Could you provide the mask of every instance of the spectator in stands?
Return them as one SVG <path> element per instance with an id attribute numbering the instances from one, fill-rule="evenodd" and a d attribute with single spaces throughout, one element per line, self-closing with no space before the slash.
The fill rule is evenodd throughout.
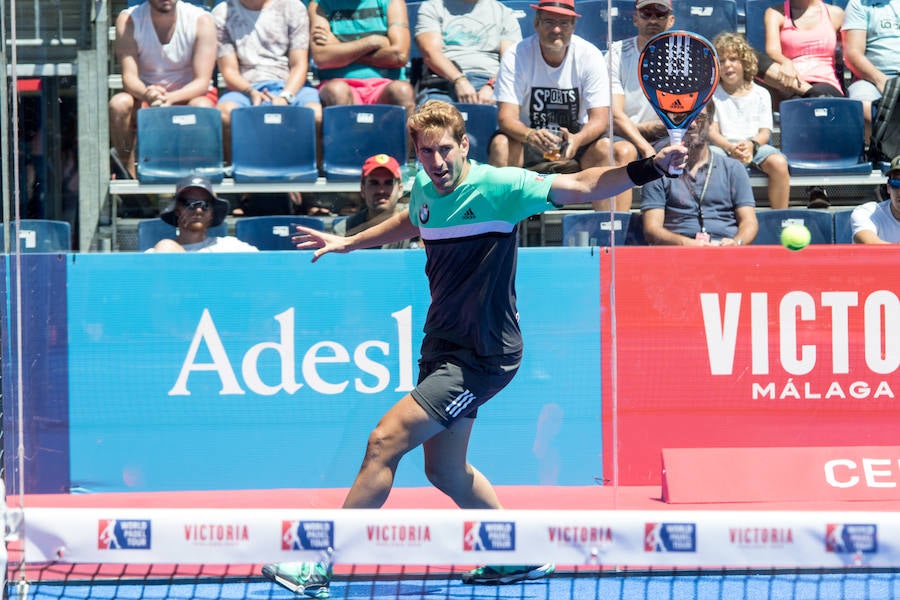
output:
<path id="1" fill-rule="evenodd" d="M 230 159 L 230 134 L 231 112 L 237 108 L 263 104 L 305 106 L 314 110 L 317 129 L 321 123 L 321 106 L 318 93 L 307 81 L 309 61 L 309 19 L 304 7 L 295 0 L 226 0 L 215 5 L 212 11 L 216 26 L 218 41 L 218 67 L 229 90 L 221 98 L 218 105 L 223 121 L 223 141 L 226 161 Z"/>
<path id="2" fill-rule="evenodd" d="M 714 42 L 720 65 L 720 81 L 713 98 L 715 105 L 715 120 L 710 124 L 709 139 L 713 150 L 722 152 L 746 165 L 759 169 L 768 176 L 768 198 L 771 207 L 775 209 L 788 208 L 790 191 L 790 176 L 786 157 L 769 143 L 773 127 L 773 119 L 771 97 L 768 91 L 753 82 L 758 67 L 756 54 L 743 35 L 736 33 L 724 33 L 716 37 Z"/>
<path id="3" fill-rule="evenodd" d="M 215 195 L 211 182 L 205 177 L 193 175 L 184 178 L 177 183 L 176 190 L 172 203 L 160 216 L 163 221 L 177 228 L 176 240 L 163 239 L 146 252 L 256 252 L 257 248 L 231 236 L 208 236 L 208 228 L 220 225 L 224 220 L 228 211 L 228 203 Z"/>
<path id="4" fill-rule="evenodd" d="M 867 125 L 871 126 L 872 116 L 872 103 L 881 99 L 887 79 L 900 76 L 900 0 L 889 0 L 882 2 L 871 2 L 863 0 L 849 0 L 846 6 L 842 32 L 844 60 L 853 75 L 854 80 L 848 88 L 848 97 L 863 101 L 864 115 Z"/>
<path id="5" fill-rule="evenodd" d="M 410 36 L 406 4 L 404 0 L 310 0 L 308 7 L 311 30 L 311 52 L 321 82 L 319 90 L 323 106 L 358 104 L 387 104 L 403 106 L 410 114 L 414 106 L 414 90 L 403 74 L 410 54 Z"/>
<path id="6" fill-rule="evenodd" d="M 636 36 L 613 42 L 610 46 L 607 56 L 612 87 L 611 102 L 613 113 L 615 135 L 621 136 L 625 144 L 630 144 L 633 156 L 655 156 L 654 144 L 665 144 L 668 140 L 668 132 L 643 93 L 638 77 L 638 63 L 640 52 L 651 37 L 672 28 L 675 22 L 671 0 L 636 0 L 633 22 L 638 32 Z M 620 196 L 622 202 L 617 201 L 617 210 L 628 210 L 631 203 Z M 626 145 L 620 154 L 627 156 L 629 150 Z"/>
<path id="7" fill-rule="evenodd" d="M 519 23 L 512 9 L 497 0 L 427 0 L 420 5 L 416 21 L 415 38 L 424 62 L 424 71 L 418 85 L 417 104 L 432 99 L 456 102 L 494 104 L 494 88 L 502 54 L 522 38 Z"/>
<path id="8" fill-rule="evenodd" d="M 403 194 L 403 185 L 400 164 L 393 158 L 383 153 L 367 158 L 362 167 L 361 190 L 362 208 L 345 219 L 337 222 L 334 227 L 334 233 L 345 236 L 354 235 L 386 220 L 398 212 L 403 206 L 398 203 Z M 399 242 L 378 247 L 387 249 L 410 248 L 410 240 L 404 240 Z"/>
<path id="9" fill-rule="evenodd" d="M 214 107 L 218 96 L 216 88 L 212 86 L 212 75 L 215 64 L 216 42 L 215 26 L 211 17 L 206 11 L 190 3 L 176 0 L 147 0 L 123 10 L 116 19 L 115 52 L 121 69 L 123 90 L 109 100 L 109 127 L 115 162 L 122 165 L 126 172 L 118 175 L 135 178 L 135 161 L 136 113 L 141 108 L 184 104 L 201 107 Z"/>
<path id="10" fill-rule="evenodd" d="M 715 246 L 738 246 L 751 243 L 758 233 L 755 203 L 746 168 L 737 160 L 709 150 L 708 132 L 715 113 L 715 104 L 710 102 L 696 118 L 686 133 L 684 143 L 688 150 L 687 164 L 681 176 L 653 181 L 643 186 L 641 206 L 644 236 L 650 245 Z"/>
<path id="11" fill-rule="evenodd" d="M 856 207 L 851 214 L 851 224 L 854 242 L 865 244 L 900 244 L 900 156 L 896 156 L 891 162 L 887 176 L 887 183 L 889 199 L 879 202 L 869 202 Z"/>
<path id="12" fill-rule="evenodd" d="M 764 13 L 765 31 L 765 53 L 759 54 L 760 70 L 765 84 L 772 89 L 776 103 L 789 98 L 800 97 L 843 96 L 842 85 L 837 79 L 836 49 L 844 14 L 840 7 L 828 4 L 820 0 L 785 0 L 783 4 L 769 7 Z"/>
<path id="13" fill-rule="evenodd" d="M 609 103 L 608 77 L 600 51 L 591 43 L 573 34 L 576 20 L 580 16 L 574 9 L 574 0 L 541 0 L 540 4 L 530 6 L 535 9 L 534 25 L 536 33 L 520 41 L 502 56 L 496 91 L 499 130 L 489 145 L 489 163 L 495 166 L 521 166 L 541 172 L 563 171 L 572 172 L 595 166 L 608 166 L 610 162 L 610 141 L 602 137 L 608 127 Z M 631 189 L 622 193 L 627 196 L 630 207 Z M 608 200 L 604 205 L 596 208 L 608 209 Z"/>

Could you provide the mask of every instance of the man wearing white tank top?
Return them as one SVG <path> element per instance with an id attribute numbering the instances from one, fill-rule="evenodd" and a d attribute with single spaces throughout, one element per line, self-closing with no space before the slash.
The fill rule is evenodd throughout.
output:
<path id="1" fill-rule="evenodd" d="M 115 50 L 122 74 L 123 90 L 112 97 L 109 103 L 110 135 L 114 152 L 132 178 L 135 176 L 134 157 L 136 113 L 141 107 L 152 106 L 188 105 L 213 108 L 217 100 L 217 90 L 212 85 L 212 75 L 216 57 L 216 30 L 212 17 L 204 9 L 179 0 L 146 0 L 140 4 L 123 10 L 116 19 L 116 33 Z"/>

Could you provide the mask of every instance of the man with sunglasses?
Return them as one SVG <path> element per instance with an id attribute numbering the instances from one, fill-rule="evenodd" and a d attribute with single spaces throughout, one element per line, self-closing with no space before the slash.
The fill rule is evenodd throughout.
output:
<path id="1" fill-rule="evenodd" d="M 887 176 L 888 199 L 880 202 L 869 202 L 856 207 L 851 214 L 851 224 L 854 243 L 871 244 L 895 244 L 900 243 L 900 154 L 891 161 Z"/>
<path id="2" fill-rule="evenodd" d="M 642 91 L 638 76 L 638 63 L 641 50 L 650 38 L 673 27 L 675 20 L 672 10 L 672 0 L 636 0 L 633 22 L 638 32 L 636 36 L 613 42 L 607 56 L 612 84 L 612 105 L 615 133 L 624 137 L 633 144 L 640 156 L 647 157 L 655 155 L 654 145 L 668 139 L 668 133 Z"/>
<path id="3" fill-rule="evenodd" d="M 208 229 L 222 224 L 228 212 L 228 203 L 215 195 L 212 184 L 207 178 L 195 174 L 181 179 L 176 185 L 176 191 L 172 202 L 160 216 L 163 221 L 176 228 L 176 239 L 163 239 L 146 252 L 257 252 L 257 248 L 231 236 L 208 236 Z"/>

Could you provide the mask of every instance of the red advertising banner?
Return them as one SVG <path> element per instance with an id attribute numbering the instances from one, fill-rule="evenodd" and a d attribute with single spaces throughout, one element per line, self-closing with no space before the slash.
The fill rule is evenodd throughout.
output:
<path id="1" fill-rule="evenodd" d="M 721 248 L 677 248 L 623 247 L 601 256 L 602 327 L 604 376 L 603 380 L 604 480 L 622 485 L 660 484 L 662 448 L 734 447 L 895 446 L 900 430 L 900 247 L 810 246 L 799 253 L 776 246 Z M 610 294 L 614 276 L 615 294 Z"/>
<path id="2" fill-rule="evenodd" d="M 836 501 L 900 501 L 900 446 L 862 447 L 847 447 L 701 448 L 663 448 L 662 453 L 663 466 L 662 499 L 668 503 L 795 502 Z"/>

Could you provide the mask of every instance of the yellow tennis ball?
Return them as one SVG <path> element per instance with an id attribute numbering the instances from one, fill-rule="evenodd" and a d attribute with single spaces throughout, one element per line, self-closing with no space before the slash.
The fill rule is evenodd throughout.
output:
<path id="1" fill-rule="evenodd" d="M 783 228 L 781 235 L 781 241 L 783 245 L 790 250 L 794 251 L 798 251 L 808 246 L 811 240 L 811 232 L 804 224 L 790 224 Z"/>

